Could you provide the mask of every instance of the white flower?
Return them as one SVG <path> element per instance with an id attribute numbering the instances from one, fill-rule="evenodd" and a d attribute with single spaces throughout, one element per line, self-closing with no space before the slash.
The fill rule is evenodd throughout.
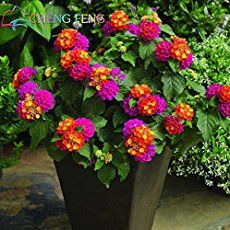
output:
<path id="1" fill-rule="evenodd" d="M 92 2 L 92 0 L 83 0 L 83 2 L 85 2 L 87 4 L 91 4 Z"/>

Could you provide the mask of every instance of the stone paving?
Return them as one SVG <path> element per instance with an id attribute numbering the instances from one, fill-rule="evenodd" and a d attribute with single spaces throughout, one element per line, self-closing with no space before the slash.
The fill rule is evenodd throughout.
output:
<path id="1" fill-rule="evenodd" d="M 21 163 L 12 168 L 4 170 L 4 175 L 0 183 L 0 230 L 40 229 L 45 230 L 71 230 L 68 220 L 63 199 L 52 161 L 43 149 L 41 148 L 32 154 L 25 150 Z M 153 228 L 152 230 L 230 230 L 230 198 L 217 194 L 206 188 L 198 181 L 194 178 L 187 179 L 179 178 L 172 176 L 168 176 L 162 194 L 160 205 L 157 211 Z"/>

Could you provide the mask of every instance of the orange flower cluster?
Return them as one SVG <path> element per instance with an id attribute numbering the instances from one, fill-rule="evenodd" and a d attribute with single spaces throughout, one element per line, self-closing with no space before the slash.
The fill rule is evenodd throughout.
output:
<path id="1" fill-rule="evenodd" d="M 104 83 L 107 79 L 107 76 L 110 75 L 111 71 L 112 70 L 104 66 L 100 66 L 102 67 L 95 67 L 93 68 L 91 73 L 90 76 L 89 86 L 94 87 L 99 91 Z"/>
<path id="2" fill-rule="evenodd" d="M 21 118 L 25 120 L 29 120 L 34 121 L 32 120 L 38 119 L 40 118 L 43 111 L 41 107 L 39 105 L 34 102 L 32 95 L 26 93 L 25 98 L 22 102 L 18 107 L 18 112 Z"/>
<path id="3" fill-rule="evenodd" d="M 91 60 L 91 59 L 87 51 L 81 50 L 69 50 L 62 56 L 61 60 L 61 64 L 64 69 L 68 69 L 72 67 L 74 63 L 83 64 L 89 64 Z"/>
<path id="4" fill-rule="evenodd" d="M 110 19 L 110 23 L 113 28 L 115 31 L 119 31 L 127 29 L 127 23 L 129 19 L 128 15 L 123 11 L 121 10 L 117 10 L 119 11 L 115 11 L 112 15 Z"/>
<path id="5" fill-rule="evenodd" d="M 180 38 L 176 36 L 174 36 L 173 39 L 171 53 L 172 58 L 173 58 L 180 61 L 186 60 L 191 52 L 191 51 L 187 43 L 186 39 Z"/>
<path id="6" fill-rule="evenodd" d="M 218 97 L 220 102 L 225 103 L 226 103 L 230 102 L 230 87 L 229 85 L 225 85 L 224 87 L 223 85 L 218 93 Z"/>
<path id="7" fill-rule="evenodd" d="M 147 84 L 143 84 L 141 85 L 137 84 L 131 89 L 130 93 L 133 98 L 137 98 L 138 99 L 142 97 L 142 96 L 146 96 L 151 94 L 152 91 Z"/>
<path id="8" fill-rule="evenodd" d="M 55 42 L 56 42 L 56 44 L 61 48 L 59 49 L 67 50 L 71 49 L 75 44 L 76 42 L 76 38 L 78 33 L 76 29 L 63 29 L 61 33 L 58 36 Z"/>
<path id="9" fill-rule="evenodd" d="M 133 156 L 141 157 L 142 155 L 148 151 L 149 145 L 151 145 L 153 143 L 154 139 L 154 134 L 150 129 L 149 127 L 143 124 L 143 125 L 137 127 L 133 129 L 131 134 L 127 140 L 125 141 L 125 145 L 128 149 L 128 153 Z"/>
<path id="10" fill-rule="evenodd" d="M 162 24 L 162 21 L 159 17 L 156 11 L 155 13 L 154 11 L 153 15 L 145 15 L 140 19 L 143 20 L 148 20 L 152 21 L 156 24 Z"/>
<path id="11" fill-rule="evenodd" d="M 157 99 L 153 96 L 149 95 L 149 96 L 142 97 L 138 102 L 138 109 L 140 114 L 144 116 L 150 116 L 156 113 L 156 112 L 158 108 L 158 104 Z"/>
<path id="12" fill-rule="evenodd" d="M 60 148 L 61 150 L 66 151 L 66 150 L 70 152 L 74 151 L 78 151 L 82 148 L 85 143 L 85 138 L 83 134 L 83 133 L 76 131 L 77 124 L 75 120 L 72 118 L 67 118 L 62 121 L 59 122 L 59 125 L 58 125 L 56 134 L 62 134 L 61 139 L 60 141 L 56 141 L 56 146 Z"/>
<path id="13" fill-rule="evenodd" d="M 185 120 L 191 121 L 193 119 L 194 115 L 194 110 L 188 105 L 184 103 L 181 103 L 174 108 L 175 112 L 180 119 Z"/>

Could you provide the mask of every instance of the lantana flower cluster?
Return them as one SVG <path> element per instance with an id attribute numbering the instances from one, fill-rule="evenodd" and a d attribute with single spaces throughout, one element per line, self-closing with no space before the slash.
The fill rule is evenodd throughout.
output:
<path id="1" fill-rule="evenodd" d="M 123 30 L 128 31 L 132 34 L 139 37 L 141 39 L 146 42 L 150 42 L 156 40 L 160 35 L 161 30 L 160 29 L 161 20 L 158 16 L 157 12 L 154 12 L 150 15 L 146 15 L 142 17 L 139 24 L 129 23 L 128 17 L 124 12 L 119 10 L 115 12 L 111 15 L 110 20 L 103 26 L 103 31 L 106 36 L 110 36 L 112 33 Z M 188 69 L 193 62 L 193 55 L 188 45 L 187 41 L 183 38 L 179 38 L 177 35 L 172 38 L 172 42 L 165 40 L 159 41 L 156 45 L 155 52 L 155 56 L 158 61 L 169 61 L 171 58 L 175 60 L 179 61 L 179 66 L 180 70 Z"/>
<path id="2" fill-rule="evenodd" d="M 218 98 L 218 104 L 219 102 L 218 109 L 220 114 L 224 117 L 230 117 L 230 85 L 226 85 L 222 86 L 219 84 L 211 84 L 206 90 L 206 99 L 209 100 L 214 97 L 217 96 Z"/>
<path id="3" fill-rule="evenodd" d="M 183 133 L 184 129 L 184 122 L 187 121 L 192 121 L 192 120 L 194 116 L 194 111 L 189 104 L 181 103 L 174 108 L 174 113 L 171 115 L 166 116 L 164 119 L 163 124 L 167 132 L 171 135 L 177 135 Z"/>
<path id="4" fill-rule="evenodd" d="M 167 104 L 165 100 L 157 94 L 151 95 L 152 91 L 150 87 L 148 85 L 144 84 L 141 85 L 137 84 L 132 88 L 131 88 L 130 92 L 125 98 L 123 102 L 123 106 L 125 113 L 126 113 L 130 116 L 135 116 L 140 115 L 145 116 L 149 116 L 162 114 L 166 110 Z"/>
<path id="5" fill-rule="evenodd" d="M 84 145 L 89 139 L 93 137 L 95 130 L 94 125 L 92 121 L 86 118 L 82 117 L 83 118 L 72 119 L 74 118 L 67 118 L 59 122 L 59 124 L 56 131 L 56 137 L 60 139 L 55 142 L 55 143 L 58 148 L 64 151 L 71 152 L 78 152 Z"/>
<path id="6" fill-rule="evenodd" d="M 129 154 L 134 157 L 135 160 L 142 163 L 151 161 L 153 157 L 155 154 L 155 146 L 153 145 L 154 139 L 154 132 L 150 130 L 150 129 L 142 120 L 136 119 L 131 119 L 124 124 L 123 133 L 125 141 L 125 146 L 127 147 L 128 151 Z"/>
<path id="7" fill-rule="evenodd" d="M 24 120 L 34 121 L 35 120 L 41 118 L 42 114 L 45 113 L 49 112 L 54 106 L 54 98 L 52 94 L 48 91 L 43 89 L 39 89 L 37 84 L 35 82 L 31 81 L 30 80 L 33 75 L 36 74 L 36 70 L 34 68 L 30 67 L 24 67 L 21 69 L 15 74 L 13 82 L 14 87 L 17 89 L 19 97 L 19 102 L 17 106 L 17 112 L 20 117 Z"/>

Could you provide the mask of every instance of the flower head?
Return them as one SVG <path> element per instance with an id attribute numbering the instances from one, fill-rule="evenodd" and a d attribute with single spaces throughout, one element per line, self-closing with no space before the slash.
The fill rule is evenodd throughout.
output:
<path id="1" fill-rule="evenodd" d="M 139 35 L 144 41 L 149 42 L 154 40 L 159 37 L 160 33 L 160 29 L 159 25 L 155 23 L 148 20 L 142 20 L 140 24 Z"/>
<path id="2" fill-rule="evenodd" d="M 230 117 L 230 102 L 225 102 L 227 103 L 222 103 L 218 105 L 218 109 L 220 113 L 223 117 Z"/>
<path id="3" fill-rule="evenodd" d="M 67 51 L 68 50 L 74 47 L 78 33 L 79 32 L 75 29 L 63 29 L 59 35 L 58 36 L 54 43 L 55 49 L 56 51 L 65 50 Z"/>
<path id="4" fill-rule="evenodd" d="M 138 113 L 138 109 L 136 105 L 132 107 L 130 105 L 130 100 L 133 98 L 131 97 L 133 96 L 129 95 L 125 97 L 123 101 L 123 108 L 126 114 L 127 114 L 132 117 L 135 116 L 137 116 L 139 112 Z"/>
<path id="5" fill-rule="evenodd" d="M 134 159 L 139 162 L 142 163 L 146 162 L 150 162 L 155 154 L 155 146 L 152 144 L 148 146 L 147 152 L 146 152 L 140 156 L 134 156 Z"/>
<path id="6" fill-rule="evenodd" d="M 224 85 L 226 86 L 222 86 L 218 93 L 218 98 L 221 103 L 230 102 L 230 85 Z"/>
<path id="7" fill-rule="evenodd" d="M 86 118 L 78 118 L 77 117 L 76 122 L 77 127 L 81 127 L 82 129 L 81 133 L 84 135 L 85 139 L 85 141 L 87 141 L 92 137 L 93 137 L 95 130 L 94 125 L 92 121 Z"/>
<path id="8" fill-rule="evenodd" d="M 33 100 L 33 96 L 29 94 L 26 94 L 24 99 L 23 101 L 19 101 L 17 108 L 17 112 L 20 117 L 24 120 L 28 120 L 32 121 L 40 118 L 43 111 L 41 107 Z"/>
<path id="9" fill-rule="evenodd" d="M 186 120 L 191 121 L 193 119 L 194 115 L 194 110 L 188 105 L 184 103 L 181 103 L 174 108 L 174 109 L 178 117 L 183 120 L 183 119 Z"/>
<path id="10" fill-rule="evenodd" d="M 112 80 L 106 80 L 106 82 L 105 80 L 101 86 L 100 90 L 98 92 L 98 96 L 103 100 L 108 100 L 110 101 L 114 99 L 118 93 L 119 89 L 118 85 L 117 85 L 116 81 Z"/>
<path id="11" fill-rule="evenodd" d="M 75 79 L 73 80 L 83 81 L 85 79 L 89 78 L 91 72 L 91 68 L 90 65 L 86 64 L 82 64 L 81 63 L 77 64 L 69 69 L 69 71 L 68 71 L 71 78 Z"/>
<path id="12" fill-rule="evenodd" d="M 126 77 L 126 76 L 121 70 L 119 67 L 116 67 L 112 68 L 110 75 L 116 80 L 118 80 L 123 81 Z"/>
<path id="13" fill-rule="evenodd" d="M 57 134 L 63 134 L 68 131 L 74 131 L 76 129 L 77 125 L 77 124 L 73 118 L 67 118 L 59 122 L 57 129 Z"/>
<path id="14" fill-rule="evenodd" d="M 157 60 L 160 61 L 168 61 L 171 57 L 171 55 L 172 43 L 167 41 L 161 41 L 157 43 L 155 50 L 155 55 Z"/>
<path id="15" fill-rule="evenodd" d="M 37 90 L 34 94 L 34 102 L 38 105 L 46 112 L 50 111 L 49 110 L 53 109 L 54 105 L 54 99 L 53 95 L 49 91 L 41 89 Z"/>
<path id="16" fill-rule="evenodd" d="M 170 115 L 166 117 L 165 116 L 163 123 L 165 128 L 170 135 L 174 135 L 181 134 L 183 132 L 184 128 L 183 124 L 180 123 L 180 119 L 176 117 Z"/>
<path id="17" fill-rule="evenodd" d="M 222 85 L 217 84 L 213 84 L 209 86 L 208 85 L 208 89 L 207 87 L 205 94 L 206 94 L 206 99 L 209 100 L 213 97 L 218 95 L 219 90 L 220 92 L 221 86 Z"/>
<path id="18" fill-rule="evenodd" d="M 194 60 L 193 61 L 193 56 L 192 51 L 185 60 L 184 58 L 181 62 L 180 60 L 179 66 L 180 70 L 182 70 L 186 69 L 190 67 Z"/>
<path id="19" fill-rule="evenodd" d="M 138 104 L 138 110 L 141 115 L 146 116 L 151 116 L 155 114 L 156 114 L 156 112 L 158 108 L 158 102 L 156 98 L 157 97 L 155 97 L 151 95 L 147 95 L 149 96 L 145 96 L 139 99 Z"/>
<path id="20" fill-rule="evenodd" d="M 132 34 L 138 36 L 139 36 L 140 32 L 140 29 L 138 25 L 134 24 L 129 24 L 128 27 L 128 31 Z"/>
<path id="21" fill-rule="evenodd" d="M 30 80 L 31 77 L 37 73 L 36 69 L 35 69 L 32 67 L 27 66 L 25 67 L 24 67 L 18 70 L 18 71 L 14 76 L 13 84 L 14 88 L 18 89 L 17 88 L 22 84 L 25 83 Z"/>
<path id="22" fill-rule="evenodd" d="M 103 32 L 105 36 L 107 36 L 111 35 L 114 31 L 114 29 L 110 22 L 111 21 L 109 21 L 105 23 L 102 29 Z"/>
<path id="23" fill-rule="evenodd" d="M 20 101 L 21 100 L 25 99 L 26 94 L 32 94 L 36 91 L 37 87 L 37 84 L 34 82 L 29 81 L 19 86 L 18 91 Z"/>
<path id="24" fill-rule="evenodd" d="M 144 143 L 149 144 L 151 144 L 153 142 L 154 138 L 154 134 L 150 129 L 149 127 L 144 124 L 143 124 L 139 126 L 138 126 L 133 129 L 132 130 L 132 134 L 130 134 L 134 136 L 142 139 Z"/>
<path id="25" fill-rule="evenodd" d="M 160 114 L 159 115 L 163 113 L 165 112 L 163 111 L 165 111 L 167 107 L 167 103 L 165 99 L 161 97 L 157 94 L 156 94 L 152 96 L 156 99 L 157 103 L 158 106 L 156 110 L 156 114 Z"/>
<path id="26" fill-rule="evenodd" d="M 87 51 L 89 47 L 89 41 L 86 36 L 78 32 L 77 34 L 75 43 L 73 49 L 82 50 Z"/>
<path id="27" fill-rule="evenodd" d="M 132 134 L 132 130 L 137 127 L 142 125 L 145 123 L 142 120 L 138 119 L 132 119 L 128 120 L 128 121 L 124 123 L 123 134 L 125 138 L 125 139 L 131 135 Z"/>
<path id="28" fill-rule="evenodd" d="M 128 20 L 129 20 L 128 16 L 125 12 L 121 10 L 118 10 L 116 11 L 112 14 L 110 19 L 110 23 L 112 27 L 115 31 L 119 31 L 127 29 L 128 26 L 127 25 Z"/>
<path id="29" fill-rule="evenodd" d="M 138 99 L 142 97 L 142 96 L 146 96 L 150 95 L 152 91 L 148 86 L 149 85 L 143 84 L 142 85 L 136 84 L 131 90 L 130 92 L 132 97 L 134 98 L 138 98 Z"/>
<path id="30" fill-rule="evenodd" d="M 171 52 L 171 56 L 175 59 L 181 61 L 185 60 L 190 56 L 188 55 L 192 52 L 191 51 L 187 43 L 186 39 L 180 38 L 176 36 L 174 36 L 172 46 Z"/>

